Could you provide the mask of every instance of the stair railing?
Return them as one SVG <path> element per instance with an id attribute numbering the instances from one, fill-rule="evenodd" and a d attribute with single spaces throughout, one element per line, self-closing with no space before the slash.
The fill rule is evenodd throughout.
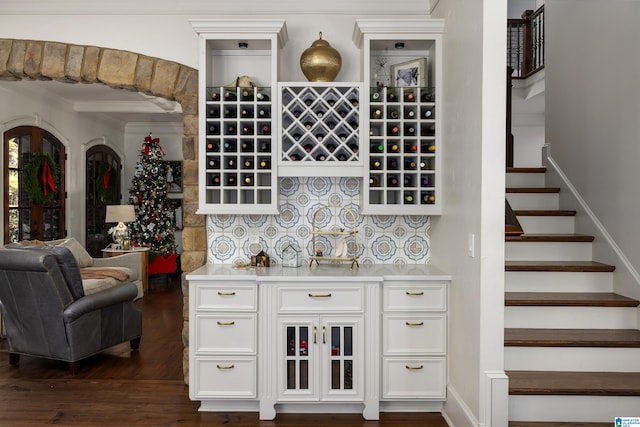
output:
<path id="1" fill-rule="evenodd" d="M 512 80 L 513 68 L 507 65 L 506 86 L 506 167 L 514 167 L 514 137 L 512 131 Z"/>
<path id="2" fill-rule="evenodd" d="M 514 78 L 527 78 L 544 67 L 544 5 L 535 11 L 531 10 L 525 11 L 520 19 L 508 19 L 507 26 L 507 64 L 515 69 Z"/>

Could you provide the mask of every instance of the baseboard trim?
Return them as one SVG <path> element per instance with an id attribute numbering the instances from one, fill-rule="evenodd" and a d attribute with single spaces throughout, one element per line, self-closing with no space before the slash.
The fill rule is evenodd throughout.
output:
<path id="1" fill-rule="evenodd" d="M 465 402 L 454 387 L 449 384 L 447 388 L 447 400 L 443 406 L 442 415 L 445 419 L 448 425 L 454 427 L 478 427 L 479 423 Z"/>

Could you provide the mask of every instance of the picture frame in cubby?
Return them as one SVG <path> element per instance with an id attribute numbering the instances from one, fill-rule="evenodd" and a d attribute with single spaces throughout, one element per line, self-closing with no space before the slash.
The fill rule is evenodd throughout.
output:
<path id="1" fill-rule="evenodd" d="M 167 183 L 167 193 L 182 193 L 182 171 L 183 161 L 164 161 L 165 171 Z"/>
<path id="2" fill-rule="evenodd" d="M 425 87 L 427 83 L 427 58 L 417 58 L 415 59 L 396 64 L 390 65 L 392 85 L 396 87 Z"/>

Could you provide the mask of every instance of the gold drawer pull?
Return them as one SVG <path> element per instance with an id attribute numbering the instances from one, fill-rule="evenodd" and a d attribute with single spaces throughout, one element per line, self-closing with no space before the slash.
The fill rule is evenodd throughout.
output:
<path id="1" fill-rule="evenodd" d="M 235 321 L 217 321 L 217 324 L 221 326 L 231 326 L 235 325 Z"/>
<path id="2" fill-rule="evenodd" d="M 406 291 L 406 295 L 411 296 L 420 296 L 424 295 L 424 292 L 422 291 L 417 292 L 415 291 Z"/>
<path id="3" fill-rule="evenodd" d="M 332 294 L 331 293 L 323 294 L 317 294 L 309 293 L 308 296 L 312 298 L 327 298 L 332 296 Z"/>
<path id="4" fill-rule="evenodd" d="M 220 291 L 218 291 L 218 295 L 221 296 L 234 296 L 236 295 L 235 291 L 226 292 Z"/>
<path id="5" fill-rule="evenodd" d="M 235 366 L 233 365 L 217 365 L 217 368 L 223 370 L 227 370 L 235 368 Z"/>
<path id="6" fill-rule="evenodd" d="M 424 324 L 424 322 L 419 322 L 415 323 L 409 322 L 405 322 L 407 326 L 414 327 L 419 326 L 423 326 Z"/>
<path id="7" fill-rule="evenodd" d="M 423 369 L 423 365 L 421 365 L 417 367 L 413 367 L 409 365 L 407 365 L 405 366 L 407 370 L 419 370 Z"/>

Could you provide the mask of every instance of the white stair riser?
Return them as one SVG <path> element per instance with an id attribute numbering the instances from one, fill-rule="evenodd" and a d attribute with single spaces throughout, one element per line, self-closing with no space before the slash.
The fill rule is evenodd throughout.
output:
<path id="1" fill-rule="evenodd" d="M 513 210 L 559 210 L 559 193 L 507 193 L 506 197 L 510 204 Z"/>
<path id="2" fill-rule="evenodd" d="M 505 290 L 508 292 L 612 292 L 613 288 L 613 273 L 609 272 L 604 273 L 584 272 L 536 272 L 525 271 L 521 272 L 505 272 Z"/>
<path id="3" fill-rule="evenodd" d="M 539 396 L 519 395 L 510 395 L 509 400 L 509 421 L 537 421 L 588 422 L 608 422 L 612 425 L 615 417 L 622 416 L 637 416 L 640 410 L 640 397 L 636 396 L 571 396 L 543 395 Z"/>
<path id="4" fill-rule="evenodd" d="M 571 234 L 575 233 L 575 218 L 572 216 L 518 216 L 517 218 L 525 233 L 530 234 Z"/>
<path id="5" fill-rule="evenodd" d="M 505 347 L 505 370 L 561 371 L 580 371 L 603 372 L 614 370 L 618 372 L 640 372 L 640 348 L 574 347 Z"/>
<path id="6" fill-rule="evenodd" d="M 506 173 L 506 187 L 510 188 L 545 187 L 545 173 Z"/>
<path id="7" fill-rule="evenodd" d="M 505 259 L 509 261 L 588 261 L 592 260 L 592 242 L 506 242 L 505 251 Z"/>
<path id="8" fill-rule="evenodd" d="M 633 307 L 618 308 L 610 307 L 540 307 L 522 306 L 515 307 L 505 307 L 505 328 L 513 328 L 588 329 L 635 329 L 637 325 L 636 313 L 637 309 Z"/>

